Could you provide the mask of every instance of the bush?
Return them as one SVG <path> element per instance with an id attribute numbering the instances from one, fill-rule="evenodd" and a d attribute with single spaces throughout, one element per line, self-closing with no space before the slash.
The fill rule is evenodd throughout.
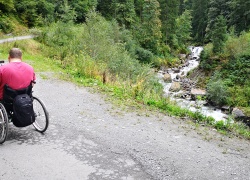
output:
<path id="1" fill-rule="evenodd" d="M 137 47 L 136 50 L 136 54 L 138 58 L 139 61 L 143 63 L 149 63 L 153 61 L 154 60 L 152 60 L 154 56 L 152 52 L 143 48 L 139 47 Z"/>
<path id="2" fill-rule="evenodd" d="M 225 54 L 226 54 L 232 59 L 236 58 L 243 55 L 250 55 L 250 32 L 247 33 L 241 33 L 243 34 L 238 37 L 234 36 L 231 35 L 225 45 Z"/>
<path id="3" fill-rule="evenodd" d="M 208 44 L 201 53 L 200 60 L 201 58 L 200 65 L 199 67 L 204 70 L 206 71 L 210 71 L 216 67 L 216 63 L 211 57 L 213 56 L 212 47 L 213 47 L 212 44 Z"/>
<path id="4" fill-rule="evenodd" d="M 234 106 L 249 107 L 250 105 L 250 83 L 247 84 L 243 86 L 239 86 L 235 85 L 235 86 L 229 88 L 230 94 L 232 94 L 234 95 L 229 98 L 228 97 L 228 102 L 229 104 Z"/>
<path id="5" fill-rule="evenodd" d="M 231 59 L 224 67 L 222 70 L 223 76 L 225 77 L 229 77 L 235 84 L 242 85 L 246 84 L 246 82 L 250 82 L 250 55 L 244 55 L 239 57 Z"/>
<path id="6" fill-rule="evenodd" d="M 224 83 L 221 79 L 217 79 L 216 77 L 213 77 L 209 82 L 207 85 L 207 96 L 208 100 L 212 102 L 216 105 L 223 105 L 227 103 L 228 92 L 227 88 Z"/>
<path id="7" fill-rule="evenodd" d="M 0 18 L 0 32 L 2 31 L 4 33 L 11 33 L 13 31 L 14 27 L 11 20 L 7 17 L 3 15 L 1 15 Z"/>

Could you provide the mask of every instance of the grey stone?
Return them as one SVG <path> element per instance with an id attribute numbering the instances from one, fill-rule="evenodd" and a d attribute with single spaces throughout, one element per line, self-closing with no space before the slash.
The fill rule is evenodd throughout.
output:
<path id="1" fill-rule="evenodd" d="M 164 82 L 172 83 L 170 82 L 172 82 L 172 79 L 170 74 L 166 73 L 166 75 L 165 73 L 163 78 Z"/>
<path id="2" fill-rule="evenodd" d="M 198 89 L 192 88 L 194 89 L 191 89 L 190 95 L 191 93 L 191 98 L 194 100 L 196 100 L 197 96 L 205 97 L 204 96 L 206 95 L 206 91 L 202 89 Z"/>
<path id="3" fill-rule="evenodd" d="M 232 113 L 233 117 L 237 119 L 238 118 L 245 117 L 244 113 L 238 108 L 236 106 L 234 109 L 233 107 Z"/>
<path id="4" fill-rule="evenodd" d="M 174 92 L 178 92 L 181 88 L 180 82 L 173 82 L 169 90 Z"/>

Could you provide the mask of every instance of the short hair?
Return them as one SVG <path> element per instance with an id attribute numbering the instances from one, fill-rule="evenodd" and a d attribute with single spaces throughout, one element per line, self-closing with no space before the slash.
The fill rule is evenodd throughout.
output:
<path id="1" fill-rule="evenodd" d="M 11 58 L 21 58 L 22 56 L 22 51 L 18 48 L 12 48 L 9 52 L 10 59 Z"/>

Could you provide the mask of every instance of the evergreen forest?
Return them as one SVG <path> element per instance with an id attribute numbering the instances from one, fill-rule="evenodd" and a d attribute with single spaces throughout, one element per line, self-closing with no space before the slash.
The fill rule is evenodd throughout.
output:
<path id="1" fill-rule="evenodd" d="M 22 47 L 28 53 L 41 52 L 44 57 L 51 59 L 65 69 L 80 82 L 90 84 L 106 84 L 115 96 L 125 99 L 131 97 L 138 102 L 152 106 L 159 107 L 178 116 L 185 116 L 189 114 L 162 99 L 162 88 L 151 69 L 156 71 L 163 68 L 176 67 L 182 63 L 178 56 L 180 54 L 190 54 L 189 45 L 205 47 L 201 55 L 200 65 L 193 73 L 199 74 L 196 85 L 207 90 L 207 97 L 216 105 L 224 105 L 241 108 L 246 114 L 250 115 L 250 0 L 0 0 L 0 37 L 7 38 L 9 34 L 14 36 L 30 34 L 37 35 L 36 42 Z M 197 114 L 191 118 L 199 119 Z"/>

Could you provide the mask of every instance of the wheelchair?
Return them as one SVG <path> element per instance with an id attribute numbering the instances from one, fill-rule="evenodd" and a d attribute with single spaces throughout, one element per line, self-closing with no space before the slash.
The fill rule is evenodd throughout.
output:
<path id="1" fill-rule="evenodd" d="M 13 90 L 6 85 L 5 86 L 4 88 L 3 99 L 0 103 L 0 144 L 4 143 L 8 135 L 9 125 L 12 121 L 13 115 L 13 101 L 16 95 L 21 94 L 28 94 L 31 98 L 33 102 L 33 108 L 35 115 L 35 120 L 32 124 L 37 131 L 41 133 L 43 133 L 47 130 L 49 123 L 49 114 L 43 102 L 38 98 L 32 95 L 32 83 L 34 83 L 35 82 L 31 82 L 29 86 L 26 88 L 19 90 Z"/>

